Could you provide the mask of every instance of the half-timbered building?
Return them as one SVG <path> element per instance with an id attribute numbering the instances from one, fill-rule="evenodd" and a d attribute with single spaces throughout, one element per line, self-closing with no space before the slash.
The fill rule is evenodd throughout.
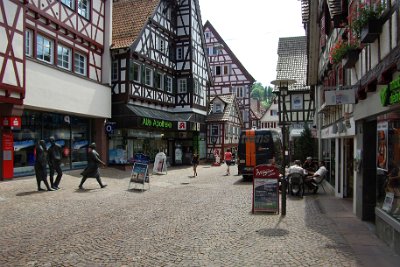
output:
<path id="1" fill-rule="evenodd" d="M 378 236 L 399 254 L 400 230 L 400 188 L 398 168 L 400 164 L 400 134 L 398 130 L 400 123 L 400 67 L 400 13 L 398 0 L 325 0 L 321 1 L 302 1 L 303 20 L 307 30 L 309 53 L 308 84 L 316 89 L 318 127 L 320 142 L 320 158 L 330 162 L 330 182 L 337 197 L 350 198 L 353 202 L 354 212 L 360 219 L 375 222 Z M 389 178 L 385 175 L 385 171 L 391 173 Z"/>
<path id="2" fill-rule="evenodd" d="M 275 95 L 272 99 L 271 104 L 266 110 L 263 114 L 260 120 L 260 127 L 263 128 L 270 129 L 274 129 L 280 132 L 279 122 L 278 107 L 278 99 Z"/>
<path id="3" fill-rule="evenodd" d="M 236 100 L 236 96 L 232 94 L 226 94 L 228 95 L 213 96 L 210 103 L 210 109 L 206 120 L 207 124 L 207 131 L 211 141 L 208 145 L 207 150 L 208 152 L 207 159 L 215 159 L 217 154 L 223 161 L 224 153 L 229 149 L 231 149 L 232 153 L 235 153 L 239 142 L 240 131 L 243 127 L 243 123 L 238 104 Z"/>
<path id="4" fill-rule="evenodd" d="M 6 178 L 34 173 L 34 144 L 41 139 L 48 142 L 49 136 L 54 136 L 57 142 L 63 149 L 62 168 L 66 169 L 79 168 L 86 165 L 86 149 L 89 142 L 96 141 L 100 152 L 105 155 L 106 139 L 104 132 L 104 120 L 111 117 L 111 91 L 109 85 L 110 61 L 109 57 L 111 1 L 101 0 L 96 1 L 82 0 L 55 0 L 51 1 L 35 0 L 2 0 L 0 4 L 0 104 L 1 123 L 0 130 L 3 139 L 1 151 L 8 151 L 11 147 L 12 151 L 0 155 L 2 170 L 0 177 Z"/>
<path id="5" fill-rule="evenodd" d="M 251 127 L 254 128 L 260 128 L 261 126 L 261 119 L 265 111 L 266 110 L 262 107 L 261 102 L 258 98 L 250 98 L 250 109 Z"/>
<path id="6" fill-rule="evenodd" d="M 199 152 L 200 158 L 206 158 L 206 127 L 205 120 L 207 113 L 210 76 L 208 61 L 206 54 L 202 24 L 198 0 L 168 0 L 146 1 L 121 0 L 114 1 L 113 10 L 112 78 L 112 121 L 116 123 L 116 132 L 110 136 L 110 161 L 116 164 L 129 162 L 134 159 L 135 154 L 143 153 L 154 159 L 155 154 L 159 152 L 165 152 L 171 164 L 190 164 L 193 151 Z"/>
<path id="7" fill-rule="evenodd" d="M 279 86 L 275 87 L 273 92 L 278 93 L 278 115 L 280 127 L 285 127 L 286 131 L 281 131 L 285 142 L 288 146 L 286 149 L 290 160 L 294 153 L 294 145 L 293 138 L 300 136 L 305 127 L 311 128 L 314 123 L 314 117 L 315 105 L 313 92 L 307 84 L 307 40 L 306 36 L 297 36 L 295 37 L 287 37 L 279 38 L 278 49 L 278 56 L 276 81 L 281 81 L 290 80 L 294 80 L 294 83 L 288 86 L 288 95 L 284 97 L 281 94 L 279 97 Z"/>
<path id="8" fill-rule="evenodd" d="M 250 96 L 252 85 L 254 84 L 255 80 L 238 59 L 220 35 L 208 20 L 204 26 L 204 33 L 209 61 L 213 78 L 213 82 L 210 91 L 210 96 L 216 96 L 234 94 L 239 105 L 244 125 L 243 124 L 244 129 L 248 129 L 252 127 L 252 118 L 250 100 Z"/>

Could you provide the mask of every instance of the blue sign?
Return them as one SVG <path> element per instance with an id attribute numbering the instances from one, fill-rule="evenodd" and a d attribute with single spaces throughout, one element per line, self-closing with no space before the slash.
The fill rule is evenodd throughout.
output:
<path id="1" fill-rule="evenodd" d="M 114 134 L 114 133 L 116 126 L 116 122 L 107 122 L 105 125 L 105 130 L 106 134 Z"/>

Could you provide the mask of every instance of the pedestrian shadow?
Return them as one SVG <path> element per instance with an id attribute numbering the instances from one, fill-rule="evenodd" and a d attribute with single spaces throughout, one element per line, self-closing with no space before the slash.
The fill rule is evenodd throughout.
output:
<path id="1" fill-rule="evenodd" d="M 90 193 L 88 192 L 92 191 L 97 189 L 91 189 L 93 188 L 89 189 L 85 189 L 87 188 L 81 189 L 77 188 L 79 189 L 75 189 L 75 193 Z"/>
<path id="2" fill-rule="evenodd" d="M 16 196 L 27 196 L 35 194 L 39 194 L 44 193 L 49 191 L 46 190 L 44 191 L 33 191 L 25 192 L 17 193 Z"/>

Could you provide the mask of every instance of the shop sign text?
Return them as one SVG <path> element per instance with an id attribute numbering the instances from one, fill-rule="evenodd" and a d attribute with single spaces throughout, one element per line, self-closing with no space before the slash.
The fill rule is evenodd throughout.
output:
<path id="1" fill-rule="evenodd" d="M 391 105 L 395 104 L 400 103 L 400 75 L 398 78 L 394 80 L 386 87 L 382 89 L 380 93 L 381 103 L 384 106 Z"/>
<path id="2" fill-rule="evenodd" d="M 148 118 L 142 118 L 142 125 L 144 126 L 160 128 L 167 128 L 171 129 L 172 127 L 172 122 L 167 121 L 163 120 L 152 119 Z"/>

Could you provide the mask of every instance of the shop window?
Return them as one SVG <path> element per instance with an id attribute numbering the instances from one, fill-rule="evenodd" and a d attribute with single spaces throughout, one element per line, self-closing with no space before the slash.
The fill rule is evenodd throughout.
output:
<path id="1" fill-rule="evenodd" d="M 394 218 L 400 221 L 400 141 L 400 113 L 398 112 L 381 116 L 378 120 L 377 127 L 377 160 L 377 205 Z M 399 119 L 383 120 L 379 119 L 388 117 Z"/>

